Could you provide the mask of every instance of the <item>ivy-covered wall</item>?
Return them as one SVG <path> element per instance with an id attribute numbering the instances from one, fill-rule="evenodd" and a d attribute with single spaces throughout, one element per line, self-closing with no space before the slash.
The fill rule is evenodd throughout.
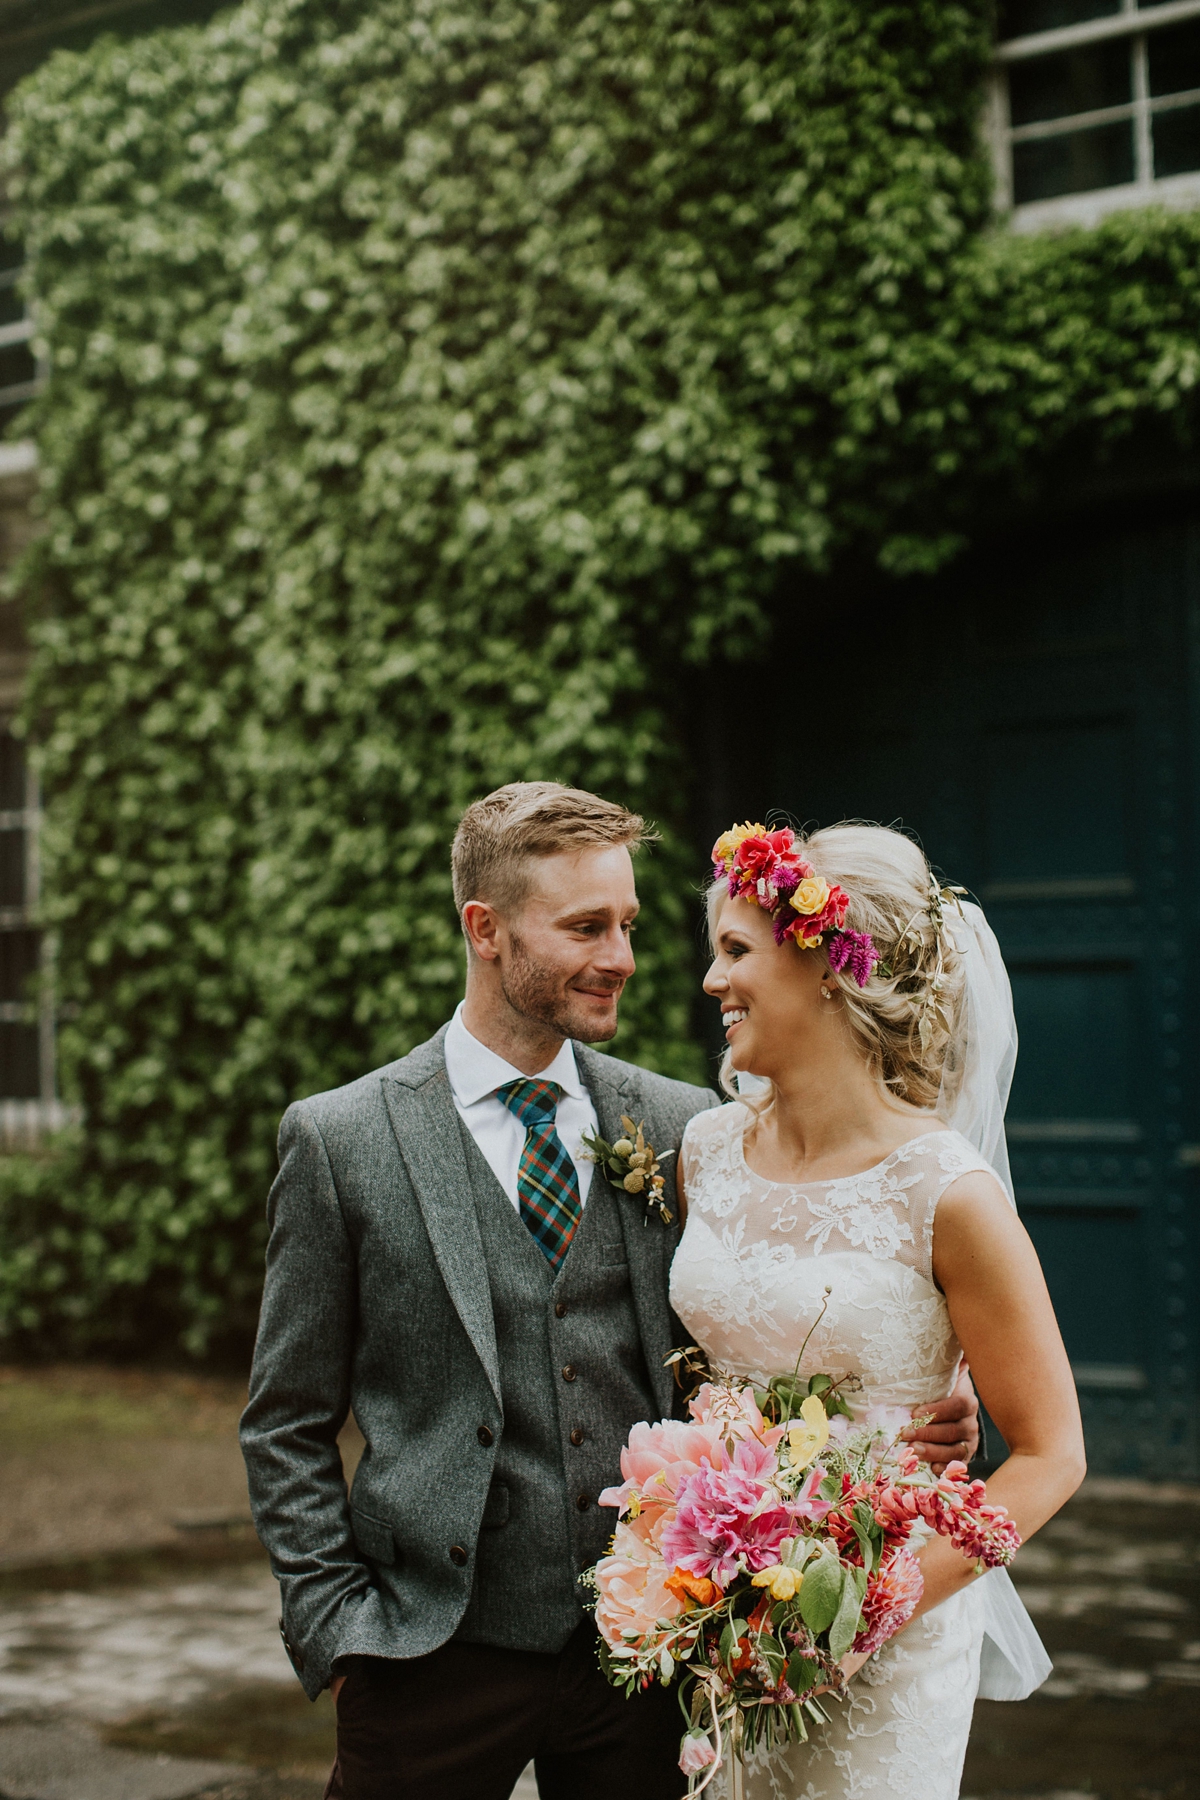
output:
<path id="1" fill-rule="evenodd" d="M 703 1070 L 690 1025 L 695 966 L 690 738 L 704 659 L 761 644 L 779 607 L 810 609 L 812 663 L 717 701 L 762 748 L 804 731 L 804 683 L 845 677 L 887 647 L 862 642 L 837 603 L 839 559 L 870 557 L 893 579 L 942 566 L 1001 492 L 1026 490 L 1064 443 L 1090 455 L 1152 413 L 1185 427 L 1200 359 L 1200 222 L 1147 214 L 1055 239 L 1015 240 L 989 226 L 989 176 L 976 125 L 992 25 L 982 0 L 490 0 L 253 0 L 213 24 L 52 58 L 15 96 L 8 156 L 50 382 L 29 416 L 45 470 L 46 533 L 24 572 L 37 655 L 28 715 L 47 797 L 46 916 L 58 934 L 62 1078 L 86 1125 L 54 1161 L 9 1167 L 0 1227 L 0 1319 L 25 1341 L 66 1345 L 239 1345 L 253 1325 L 275 1124 L 285 1103 L 406 1051 L 449 1014 L 463 977 L 446 864 L 454 818 L 468 800 L 507 778 L 559 776 L 649 811 L 665 838 L 639 874 L 646 908 L 618 1051 L 683 1076 Z"/>

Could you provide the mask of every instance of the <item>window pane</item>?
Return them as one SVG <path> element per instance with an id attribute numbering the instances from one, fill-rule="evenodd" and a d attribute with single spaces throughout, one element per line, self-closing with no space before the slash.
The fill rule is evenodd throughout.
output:
<path id="1" fill-rule="evenodd" d="M 0 810 L 23 810 L 26 802 L 26 768 L 23 742 L 7 732 L 0 731 Z"/>
<path id="2" fill-rule="evenodd" d="M 1154 175 L 1160 178 L 1200 170 L 1200 105 L 1183 107 L 1153 117 Z"/>
<path id="3" fill-rule="evenodd" d="M 0 1022 L 0 1099 L 38 1099 L 40 1091 L 37 1027 Z"/>
<path id="4" fill-rule="evenodd" d="M 0 325 L 13 322 L 24 317 L 25 313 L 24 301 L 17 288 L 15 283 L 5 284 L 0 280 Z"/>
<path id="5" fill-rule="evenodd" d="M 1150 94 L 1154 96 L 1183 92 L 1200 86 L 1200 20 L 1193 20 L 1176 27 L 1147 34 Z"/>
<path id="6" fill-rule="evenodd" d="M 1121 0 L 1011 0 L 1001 7 L 999 25 L 1001 41 L 1073 24 L 1087 19 L 1114 14 L 1121 10 Z"/>
<path id="7" fill-rule="evenodd" d="M 33 997 L 31 979 L 37 971 L 38 961 L 39 933 L 29 930 L 0 931 L 0 1001 L 6 1004 L 29 1003 Z"/>
<path id="8" fill-rule="evenodd" d="M 18 830 L 0 830 L 0 907 L 22 907 L 25 903 L 25 832 Z"/>
<path id="9" fill-rule="evenodd" d="M 1013 146 L 1014 197 L 1016 205 L 1064 194 L 1096 190 L 1131 182 L 1134 177 L 1133 132 L 1130 123 L 1118 123 Z"/>
<path id="10" fill-rule="evenodd" d="M 1014 126 L 1073 115 L 1131 101 L 1132 95 L 1130 40 L 1121 39 L 1096 45 L 1091 45 L 1013 66 L 1009 75 L 1010 117 Z"/>
<path id="11" fill-rule="evenodd" d="M 0 390 L 15 385 L 33 380 L 36 376 L 36 366 L 32 353 L 22 344 L 0 348 Z"/>

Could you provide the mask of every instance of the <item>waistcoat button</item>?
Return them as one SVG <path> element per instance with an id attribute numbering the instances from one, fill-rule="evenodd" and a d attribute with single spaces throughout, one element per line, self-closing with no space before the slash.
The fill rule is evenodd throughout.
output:
<path id="1" fill-rule="evenodd" d="M 450 1560 L 457 1567 L 465 1567 L 468 1561 L 468 1553 L 462 1546 L 452 1545 L 449 1551 Z"/>
<path id="2" fill-rule="evenodd" d="M 575 1381 L 577 1377 L 576 1371 L 572 1365 L 567 1365 L 561 1371 L 563 1380 L 569 1383 Z"/>
<path id="3" fill-rule="evenodd" d="M 588 1510 L 590 1503 L 590 1496 L 586 1493 L 581 1493 L 577 1496 L 576 1503 L 577 1509 L 581 1512 Z"/>
<path id="4" fill-rule="evenodd" d="M 570 1443 L 577 1447 L 583 1444 L 585 1440 L 585 1434 L 582 1428 L 576 1427 L 571 1430 L 570 1435 Z"/>
<path id="5" fill-rule="evenodd" d="M 554 1308 L 555 1316 L 560 1319 L 566 1316 L 568 1309 L 566 1302 L 560 1301 L 556 1303 Z"/>
<path id="6" fill-rule="evenodd" d="M 477 1430 L 477 1437 L 480 1444 L 485 1448 L 490 1447 L 494 1441 L 493 1434 L 490 1428 L 485 1425 L 480 1425 Z"/>

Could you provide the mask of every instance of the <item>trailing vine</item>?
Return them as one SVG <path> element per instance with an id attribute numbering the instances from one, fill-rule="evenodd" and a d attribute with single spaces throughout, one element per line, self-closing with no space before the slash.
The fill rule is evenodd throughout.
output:
<path id="1" fill-rule="evenodd" d="M 805 604 L 845 553 L 868 554 L 891 576 L 936 570 L 967 540 L 981 496 L 1031 483 L 1064 442 L 1101 446 L 1151 414 L 1186 428 L 1199 355 L 1198 222 L 1148 213 L 1052 239 L 1015 239 L 994 228 L 976 118 L 992 28 L 982 0 L 575 0 L 252 0 L 211 24 L 54 56 L 14 96 L 7 156 L 48 385 L 25 419 L 40 443 L 47 529 L 22 570 L 36 652 L 27 717 L 47 795 L 46 920 L 58 934 L 63 1080 L 86 1122 L 54 1160 L 13 1164 L 0 1183 L 0 1321 L 29 1343 L 242 1345 L 254 1321 L 275 1124 L 286 1102 L 404 1053 L 448 1015 L 463 977 L 446 860 L 454 819 L 467 801 L 505 779 L 554 775 L 623 799 L 660 821 L 664 844 L 641 868 L 640 966 L 616 1049 L 676 1075 L 703 1077 L 689 1025 L 695 970 L 687 721 L 704 659 L 765 642 L 779 607 Z M 852 621 L 814 619 L 814 648 L 853 660 Z M 772 731 L 796 728 L 786 680 L 774 708 Z"/>

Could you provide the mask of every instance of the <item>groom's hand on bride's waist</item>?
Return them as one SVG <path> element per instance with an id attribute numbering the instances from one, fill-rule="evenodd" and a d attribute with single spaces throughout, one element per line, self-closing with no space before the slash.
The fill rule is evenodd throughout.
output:
<path id="1" fill-rule="evenodd" d="M 947 1398 L 918 1408 L 918 1417 L 928 1419 L 928 1423 L 912 1427 L 901 1435 L 914 1446 L 919 1457 L 931 1465 L 935 1473 L 940 1473 L 950 1461 L 970 1462 L 977 1453 L 979 1444 L 978 1400 L 971 1382 L 969 1371 L 964 1367 L 957 1386 Z"/>

